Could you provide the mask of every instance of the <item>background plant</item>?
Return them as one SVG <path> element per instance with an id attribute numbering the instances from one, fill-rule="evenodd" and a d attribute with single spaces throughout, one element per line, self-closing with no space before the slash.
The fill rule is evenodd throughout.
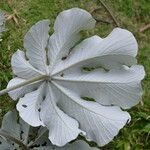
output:
<path id="1" fill-rule="evenodd" d="M 83 150 L 98 150 L 97 148 L 93 148 L 88 145 L 85 141 L 80 141 L 82 140 L 75 141 L 70 144 L 68 144 L 61 148 L 52 145 L 48 138 L 48 131 L 47 129 L 42 127 L 38 128 L 34 128 L 29 125 L 20 118 L 18 119 L 17 111 L 15 110 L 7 112 L 3 118 L 2 125 L 0 129 L 0 149 L 3 150 L 77 150 L 81 148 Z"/>

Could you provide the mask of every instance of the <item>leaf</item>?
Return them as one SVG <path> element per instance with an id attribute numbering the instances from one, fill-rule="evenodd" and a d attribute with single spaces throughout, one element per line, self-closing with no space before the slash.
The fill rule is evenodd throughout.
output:
<path id="1" fill-rule="evenodd" d="M 123 112 L 119 107 L 113 106 L 103 106 L 95 102 L 90 102 L 82 100 L 80 97 L 68 89 L 66 89 L 62 87 L 55 83 L 54 82 L 55 87 L 60 90 L 56 92 L 55 88 L 54 87 L 53 93 L 55 93 L 55 99 L 60 98 L 56 101 L 59 101 L 58 104 L 66 113 L 80 122 L 80 128 L 84 131 L 86 132 L 86 136 L 87 140 L 92 140 L 94 141 L 101 146 L 102 146 L 108 143 L 107 142 L 112 140 L 114 136 L 118 134 L 119 129 L 124 127 L 123 126 L 130 120 L 130 116 L 127 112 Z"/>
<path id="2" fill-rule="evenodd" d="M 46 97 L 44 101 L 41 106 L 41 110 L 40 113 L 41 119 L 47 127 L 48 128 L 50 132 L 49 137 L 50 141 L 55 145 L 59 146 L 63 146 L 72 140 L 77 138 L 78 134 L 82 132 L 79 128 L 79 125 L 77 121 L 70 117 L 57 107 L 56 103 L 54 102 L 57 100 L 56 98 L 53 94 L 53 92 L 49 83 L 48 84 L 46 88 L 47 89 L 46 94 L 47 92 Z M 48 114 L 50 115 L 47 115 Z"/>
<path id="3" fill-rule="evenodd" d="M 0 149 L 3 150 L 12 150 L 13 148 L 13 146 L 4 138 L 0 137 Z"/>
<path id="4" fill-rule="evenodd" d="M 122 111 L 121 108 L 125 109 L 130 108 L 138 103 L 142 95 L 141 80 L 145 77 L 145 72 L 143 67 L 135 64 L 137 63 L 136 58 L 138 47 L 136 40 L 131 32 L 120 28 L 115 28 L 107 37 L 103 39 L 96 35 L 86 39 L 77 45 L 77 43 L 80 39 L 80 31 L 87 29 L 92 29 L 95 25 L 95 21 L 89 13 L 84 10 L 78 8 L 74 8 L 61 12 L 56 19 L 54 26 L 54 33 L 49 37 L 48 33 L 49 27 L 49 20 L 44 20 L 39 22 L 32 27 L 26 35 L 24 41 L 24 45 L 27 50 L 25 54 L 18 51 L 18 57 L 13 59 L 12 67 L 17 77 L 21 80 L 27 80 L 34 76 L 46 75 L 45 80 L 41 80 L 11 92 L 10 96 L 13 98 L 20 98 L 16 108 L 24 121 L 33 126 L 37 126 L 41 125 L 45 127 L 49 130 L 49 138 L 54 145 L 61 146 L 75 139 L 80 134 L 90 141 L 95 141 L 99 146 L 103 146 L 109 142 L 118 134 L 119 130 L 125 126 L 130 120 L 130 116 L 126 111 Z M 95 68 L 88 71 L 83 71 L 83 68 Z M 83 98 L 86 97 L 94 101 L 87 101 Z M 18 84 L 16 79 L 14 83 Z M 33 88 L 35 85 L 36 89 Z"/>
<path id="5" fill-rule="evenodd" d="M 28 145 L 31 147 L 35 147 L 33 146 L 42 145 L 40 146 L 45 145 L 44 148 L 46 145 L 49 146 L 51 145 L 50 139 L 49 141 L 48 136 L 48 131 L 46 127 L 40 127 L 38 131 L 38 132 L 37 136 L 33 142 Z"/>
<path id="6" fill-rule="evenodd" d="M 48 133 L 46 128 L 42 128 L 42 127 L 38 130 L 38 134 L 36 138 L 35 137 L 31 139 L 31 137 L 30 137 L 34 130 L 26 123 L 21 119 L 19 119 L 19 123 L 17 123 L 17 114 L 15 110 L 14 111 L 10 111 L 4 116 L 1 129 L 0 130 L 0 135 L 2 135 L 2 133 L 7 133 L 8 137 L 6 136 L 7 137 L 0 136 L 0 149 L 3 150 L 10 150 L 15 149 L 20 150 L 20 146 L 19 148 L 18 145 L 9 139 L 9 135 L 10 136 L 14 139 L 16 139 L 26 146 L 28 149 L 47 150 L 55 150 L 53 149 L 60 150 L 77 150 L 81 148 L 81 149 L 90 150 L 97 150 L 96 148 L 92 148 L 88 146 L 89 145 L 82 141 L 77 141 L 72 144 L 69 144 L 65 146 L 62 148 L 57 147 L 52 145 L 48 139 Z"/>
<path id="7" fill-rule="evenodd" d="M 41 85 L 38 90 L 36 90 L 27 94 L 22 98 L 20 100 L 17 105 L 17 109 L 20 113 L 20 115 L 24 120 L 25 121 L 32 126 L 36 127 L 37 126 L 43 125 L 43 124 L 40 119 L 39 114 L 39 109 L 40 109 L 38 105 L 42 100 L 43 96 L 42 92 L 44 91 L 44 85 Z"/>
<path id="8" fill-rule="evenodd" d="M 42 74 L 43 74 L 42 72 L 36 69 L 26 60 L 24 52 L 23 52 L 19 50 L 16 50 L 18 51 L 14 53 L 11 60 L 12 70 L 13 68 L 13 73 L 19 77 L 23 77 L 21 78 L 26 79 L 41 75 Z"/>
<path id="9" fill-rule="evenodd" d="M 78 141 L 77 141 L 71 144 L 69 144 L 66 146 L 62 148 L 58 148 L 60 149 L 56 148 L 56 150 L 60 150 L 58 149 L 63 150 L 80 150 L 78 149 L 87 150 L 99 150 L 96 148 L 89 147 L 89 145 L 85 142 L 80 140 Z"/>
<path id="10" fill-rule="evenodd" d="M 99 150 L 97 148 L 93 148 L 89 146 L 86 142 L 80 140 L 75 142 L 74 142 L 63 147 L 59 148 L 55 146 L 52 147 L 50 146 L 46 148 L 42 147 L 44 148 L 38 148 L 37 149 L 38 150 L 81 150 L 79 149 L 84 150 Z M 36 147 L 35 149 L 34 147 L 35 150 L 36 150 Z"/>
<path id="11" fill-rule="evenodd" d="M 3 119 L 1 129 L 0 131 L 5 132 L 6 132 L 12 136 L 18 139 L 20 139 L 20 126 L 17 122 L 17 112 L 15 111 L 11 112 L 8 112 Z"/>
<path id="12" fill-rule="evenodd" d="M 27 93 L 32 91 L 38 88 L 40 84 L 41 83 L 36 83 L 34 84 L 25 86 L 17 89 L 10 92 L 9 91 L 9 96 L 14 100 L 16 100 L 21 97 L 22 97 Z M 19 84 L 27 80 L 21 78 L 15 77 L 17 78 L 12 78 L 14 79 L 10 80 L 7 86 L 7 88 L 11 87 L 17 84 Z"/>
<path id="13" fill-rule="evenodd" d="M 49 48 L 48 55 L 50 63 L 54 66 L 57 62 L 56 60 L 66 56 L 67 55 L 68 55 L 70 49 L 80 40 L 80 36 L 79 32 L 82 30 L 91 29 L 95 27 L 95 25 L 96 21 L 92 18 L 91 14 L 90 14 L 84 10 L 77 8 L 73 8 L 62 12 L 57 16 L 54 26 L 54 31 L 55 31 L 49 39 L 49 43 L 48 48 Z"/>
<path id="14" fill-rule="evenodd" d="M 39 21 L 35 26 L 31 28 L 25 36 L 24 41 L 24 46 L 27 50 L 26 54 L 28 58 L 30 63 L 36 68 L 44 72 L 44 73 L 48 73 L 46 68 L 46 64 L 47 60 L 46 57 L 46 53 L 45 49 L 47 45 L 47 41 L 49 37 L 48 33 L 49 29 L 49 20 L 42 20 L 44 21 Z"/>
<path id="15" fill-rule="evenodd" d="M 17 114 L 17 113 L 14 109 L 13 111 L 9 111 L 3 118 L 2 125 L 0 131 L 0 137 L 1 135 L 3 140 L 2 141 L 1 140 L 2 144 L 0 144 L 0 149 L 6 149 L 11 150 L 16 148 L 17 150 L 19 147 L 18 143 L 16 143 L 16 141 L 20 143 L 21 143 L 23 144 L 21 145 L 24 145 L 24 143 L 21 142 L 24 142 L 25 141 L 25 137 L 24 139 L 22 135 L 25 131 L 27 135 L 29 131 L 25 129 L 29 128 L 29 125 L 20 119 L 18 124 L 17 119 L 18 121 Z M 3 137 L 3 135 L 4 135 L 6 136 Z M 21 125 L 24 124 L 23 126 Z M 6 147 L 3 147 L 4 146 Z"/>
<path id="16" fill-rule="evenodd" d="M 137 43 L 133 35 L 128 31 L 123 29 L 117 28 L 116 28 L 105 38 L 103 39 L 97 36 L 93 36 L 85 40 L 79 44 L 74 48 L 66 61 L 61 61 L 57 58 L 57 65 L 52 71 L 52 75 L 58 74 L 59 73 L 63 71 L 71 69 L 71 71 L 74 70 L 78 69 L 78 70 L 82 67 L 88 66 L 88 67 L 100 65 L 107 69 L 117 69 L 121 67 L 123 65 L 131 66 L 136 64 L 136 60 L 135 57 L 137 53 Z"/>
<path id="17" fill-rule="evenodd" d="M 89 73 L 83 73 L 77 72 L 75 73 L 64 71 L 64 75 L 65 74 L 63 78 L 59 75 L 54 77 L 56 83 L 73 91 L 77 93 L 81 97 L 85 97 L 85 96 L 94 98 L 98 103 L 105 105 L 109 105 L 111 104 L 120 106 L 123 108 L 130 108 L 130 107 L 135 105 L 139 102 L 140 98 L 142 95 L 140 82 L 144 77 L 144 70 L 143 66 L 141 66 L 135 65 L 130 68 L 126 67 L 121 68 L 123 69 L 117 70 L 112 70 L 108 72 L 101 70 L 97 69 Z"/>

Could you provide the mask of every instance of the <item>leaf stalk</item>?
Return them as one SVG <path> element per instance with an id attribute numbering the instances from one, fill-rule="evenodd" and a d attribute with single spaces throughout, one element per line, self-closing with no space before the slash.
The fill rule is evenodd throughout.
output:
<path id="1" fill-rule="evenodd" d="M 0 96 L 5 94 L 9 92 L 22 87 L 27 85 L 32 84 L 36 82 L 42 81 L 43 80 L 50 79 L 50 76 L 46 75 L 40 75 L 42 76 L 35 77 L 25 81 L 21 83 L 11 87 L 5 89 L 0 91 Z"/>
<path id="2" fill-rule="evenodd" d="M 8 134 L 4 131 L 2 132 L 0 132 L 0 136 L 10 140 L 14 142 L 20 146 L 21 146 L 23 150 L 30 150 L 26 145 L 19 140 Z"/>

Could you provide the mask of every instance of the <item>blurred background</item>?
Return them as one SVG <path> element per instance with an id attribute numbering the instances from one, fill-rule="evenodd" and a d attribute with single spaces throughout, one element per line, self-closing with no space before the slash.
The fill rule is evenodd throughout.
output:
<path id="1" fill-rule="evenodd" d="M 0 9 L 4 12 L 7 19 L 6 23 L 6 27 L 7 31 L 3 35 L 3 42 L 0 43 L 0 89 L 6 88 L 7 82 L 13 77 L 11 70 L 10 62 L 12 54 L 18 49 L 23 49 L 23 37 L 30 27 L 38 21 L 42 19 L 50 19 L 51 25 L 51 29 L 50 33 L 54 32 L 53 31 L 53 27 L 54 21 L 59 12 L 73 7 L 77 7 L 82 8 L 90 12 L 94 17 L 97 21 L 96 28 L 91 31 L 86 31 L 82 32 L 83 38 L 91 36 L 96 34 L 102 37 L 107 36 L 118 24 L 121 28 L 125 28 L 134 33 L 139 45 L 139 50 L 137 58 L 138 59 L 138 63 L 144 65 L 146 72 L 146 77 L 142 83 L 143 89 L 143 97 L 140 103 L 129 111 L 133 120 L 125 127 L 127 128 L 122 129 L 117 137 L 110 143 L 101 149 L 104 150 L 150 150 L 150 0 L 103 0 L 106 6 L 102 5 L 101 0 L 0 0 Z M 0 97 L 0 123 L 3 116 L 7 111 L 12 109 L 15 107 L 15 103 L 7 95 Z M 94 143 L 89 143 L 93 146 L 97 145 Z M 112 14 L 110 16 L 109 10 Z"/>

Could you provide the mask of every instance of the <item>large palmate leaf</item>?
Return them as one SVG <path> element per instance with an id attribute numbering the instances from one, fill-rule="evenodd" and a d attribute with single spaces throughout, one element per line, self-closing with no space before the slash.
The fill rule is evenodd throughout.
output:
<path id="1" fill-rule="evenodd" d="M 75 142 L 71 144 L 69 144 L 61 148 L 52 145 L 48 139 L 48 134 L 47 129 L 43 128 L 40 128 L 38 131 L 37 137 L 35 136 L 34 135 L 36 131 L 36 129 L 34 129 L 31 127 L 21 119 L 20 118 L 18 123 L 17 120 L 17 115 L 16 111 L 9 111 L 4 117 L 2 122 L 2 126 L 0 130 L 0 149 L 3 150 L 33 150 L 31 149 L 40 150 L 80 150 L 78 149 L 87 150 L 98 150 L 97 148 L 93 148 L 89 146 L 86 142 L 80 140 Z M 19 143 L 16 142 L 20 141 L 19 142 Z"/>
<path id="2" fill-rule="evenodd" d="M 138 103 L 142 94 L 141 85 L 140 83 L 145 74 L 143 66 L 136 65 L 136 57 L 138 48 L 137 43 L 132 33 L 124 29 L 118 28 L 114 29 L 107 37 L 103 39 L 96 35 L 86 39 L 79 43 L 80 39 L 80 30 L 91 29 L 95 27 L 95 21 L 89 13 L 84 10 L 76 8 L 72 8 L 61 13 L 57 16 L 54 26 L 54 33 L 50 36 L 48 35 L 49 25 L 49 20 L 44 20 L 39 22 L 32 27 L 26 35 L 24 41 L 24 46 L 28 52 L 25 53 L 19 50 L 12 56 L 12 68 L 16 77 L 9 82 L 8 87 L 10 87 L 29 80 L 29 79 L 45 75 L 47 77 L 40 80 L 10 92 L 9 95 L 15 100 L 19 98 L 17 109 L 22 119 L 31 125 L 36 127 L 41 125 L 45 127 L 49 130 L 49 139 L 54 145 L 63 146 L 69 142 L 77 138 L 79 134 L 83 136 L 88 140 L 97 142 L 98 146 L 103 146 L 112 140 L 123 126 L 130 121 L 130 116 L 127 112 L 120 110 L 122 109 L 130 108 Z"/>

